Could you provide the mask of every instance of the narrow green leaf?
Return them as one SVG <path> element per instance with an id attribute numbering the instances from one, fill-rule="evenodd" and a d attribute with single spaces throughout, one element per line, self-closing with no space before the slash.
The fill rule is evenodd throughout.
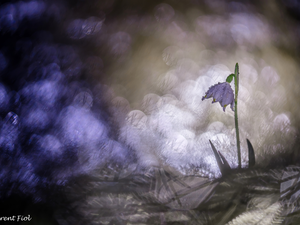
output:
<path id="1" fill-rule="evenodd" d="M 231 83 L 235 75 L 236 74 L 231 74 L 226 78 L 226 82 Z"/>
<path id="2" fill-rule="evenodd" d="M 249 168 L 254 166 L 255 164 L 255 155 L 253 147 L 251 143 L 248 139 L 246 139 L 247 141 L 248 150 L 249 164 Z"/>

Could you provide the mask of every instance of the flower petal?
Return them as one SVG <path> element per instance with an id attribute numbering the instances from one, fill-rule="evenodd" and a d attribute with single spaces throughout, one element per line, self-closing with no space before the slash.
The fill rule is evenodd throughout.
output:
<path id="1" fill-rule="evenodd" d="M 225 82 L 223 83 L 219 83 L 215 85 L 210 87 L 209 89 L 205 94 L 205 95 L 202 99 L 202 100 L 207 99 L 213 97 L 213 102 L 211 103 L 219 102 L 223 109 L 224 113 L 225 111 L 226 106 L 230 104 L 231 106 L 231 108 L 234 112 L 234 96 L 233 91 L 229 83 Z"/>

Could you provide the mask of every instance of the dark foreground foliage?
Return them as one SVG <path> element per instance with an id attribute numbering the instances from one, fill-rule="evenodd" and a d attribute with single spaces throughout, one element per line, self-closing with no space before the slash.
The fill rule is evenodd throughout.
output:
<path id="1" fill-rule="evenodd" d="M 82 224 L 202 224 L 299 224 L 300 208 L 299 202 L 300 192 L 299 182 L 300 176 L 300 166 L 291 166 L 280 169 L 246 169 L 232 172 L 224 177 L 214 180 L 197 176 L 182 176 L 176 175 L 164 169 L 154 169 L 139 175 L 133 172 L 125 177 L 118 177 L 113 170 L 106 170 L 106 174 L 100 173 L 94 177 L 79 177 L 66 190 L 66 195 L 77 215 L 63 210 L 57 212 L 60 224 L 72 224 L 71 220 Z M 68 223 L 64 218 L 68 218 Z"/>

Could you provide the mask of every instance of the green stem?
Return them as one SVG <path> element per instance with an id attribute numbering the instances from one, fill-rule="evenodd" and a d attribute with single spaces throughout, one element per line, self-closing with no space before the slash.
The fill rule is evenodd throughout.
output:
<path id="1" fill-rule="evenodd" d="M 235 111 L 235 124 L 236 134 L 237 146 L 238 164 L 238 168 L 241 168 L 241 152 L 240 148 L 239 131 L 238 122 L 237 105 L 238 94 L 239 84 L 239 68 L 238 63 L 236 63 L 235 68 L 235 78 L 235 108 L 234 113 Z"/>

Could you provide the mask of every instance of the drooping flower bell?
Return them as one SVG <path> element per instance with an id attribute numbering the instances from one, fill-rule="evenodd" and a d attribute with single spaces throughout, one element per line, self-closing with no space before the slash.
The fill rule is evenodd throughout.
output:
<path id="1" fill-rule="evenodd" d="M 234 94 L 232 89 L 229 83 L 227 82 L 220 83 L 220 81 L 218 84 L 211 86 L 207 92 L 206 92 L 204 97 L 203 95 L 202 101 L 205 99 L 211 98 L 212 96 L 213 100 L 212 104 L 213 103 L 219 102 L 223 108 L 224 113 L 225 111 L 226 106 L 230 104 L 231 105 L 230 107 L 234 112 Z"/>

